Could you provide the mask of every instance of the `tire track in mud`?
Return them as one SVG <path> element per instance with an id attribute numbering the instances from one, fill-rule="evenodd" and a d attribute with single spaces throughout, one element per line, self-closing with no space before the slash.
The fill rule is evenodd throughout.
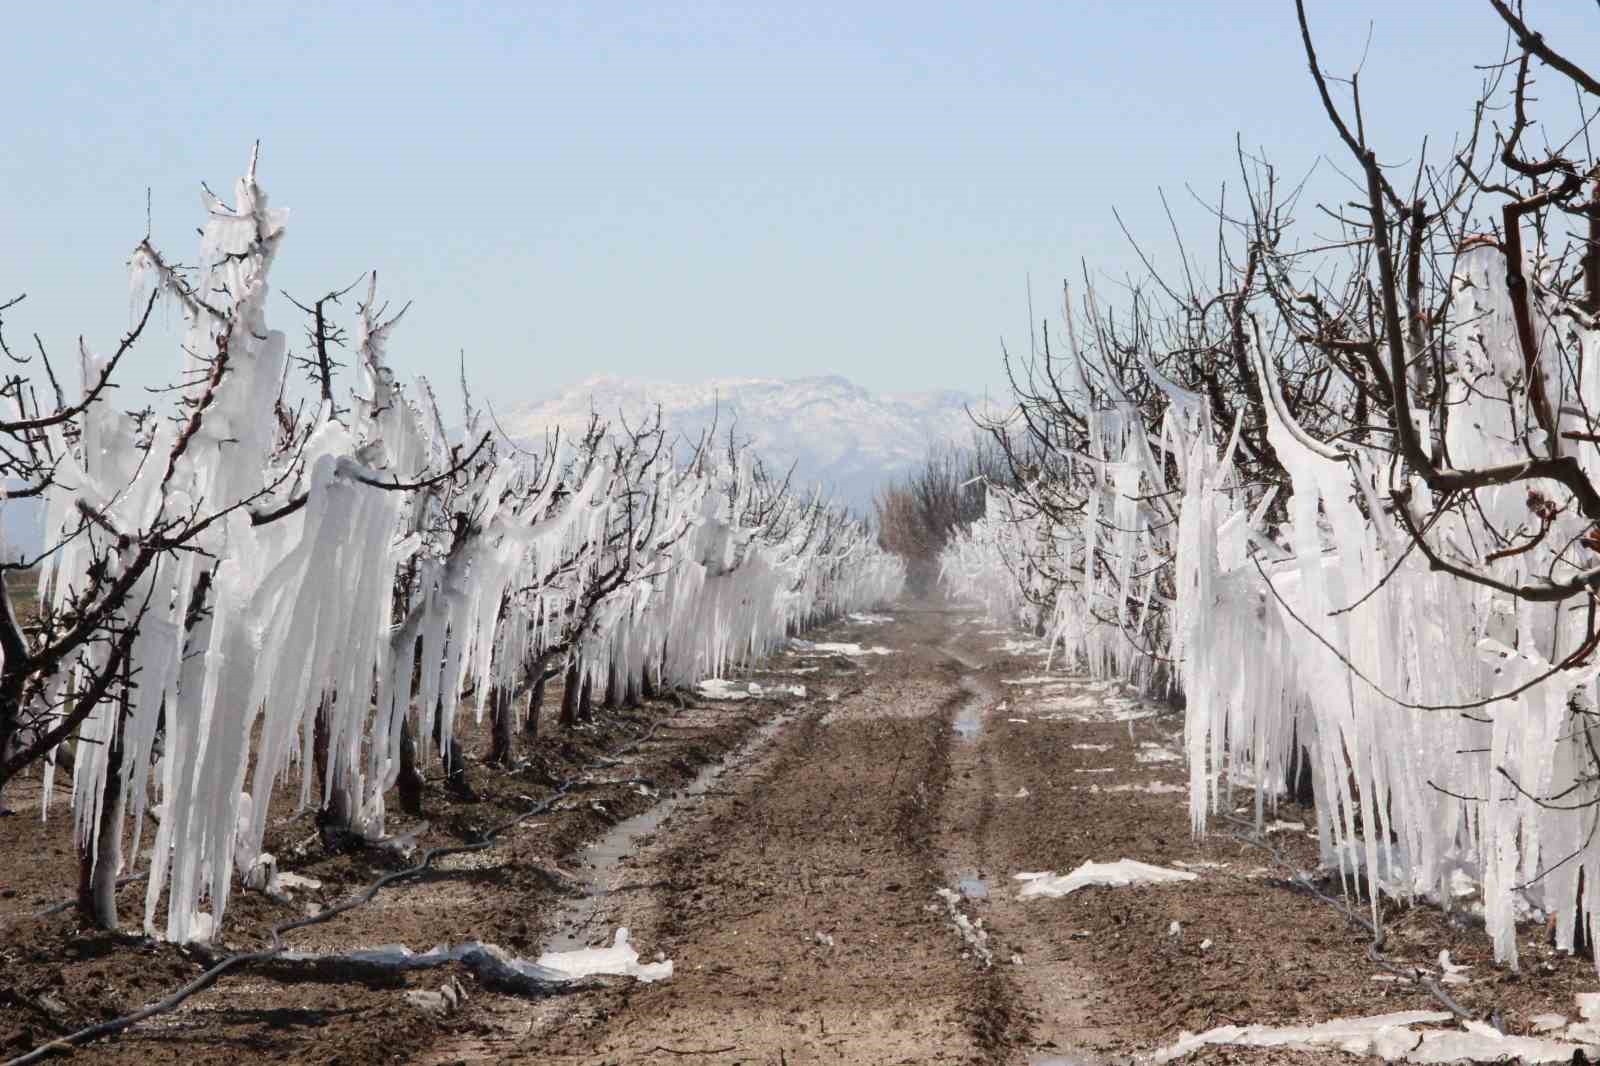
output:
<path id="1" fill-rule="evenodd" d="M 645 1061 L 666 1051 L 695 1053 L 690 1061 L 709 1063 L 995 1062 L 1008 1024 L 994 1025 L 1004 988 L 965 949 L 937 892 L 948 883 L 941 829 L 957 740 L 953 720 L 970 698 L 935 645 L 949 632 L 944 620 L 911 618 L 873 634 L 897 651 L 863 666 L 861 681 L 835 702 L 815 707 L 782 732 L 762 759 L 723 780 L 725 787 L 641 853 L 634 874 L 657 888 L 626 902 L 617 919 L 635 929 L 634 941 L 674 958 L 675 974 L 667 983 L 621 986 L 571 1005 L 557 1027 L 536 1027 L 514 1052 L 498 1047 L 498 1060 L 599 1063 Z"/>
<path id="2" fill-rule="evenodd" d="M 992 1063 L 1010 1062 L 1012 1049 L 1027 1038 L 1027 1017 L 1017 1006 L 1017 992 L 1006 971 L 1012 954 L 1000 931 L 991 927 L 982 913 L 992 893 L 999 890 L 1005 876 L 991 867 L 989 839 L 996 812 L 996 775 L 989 737 L 988 718 L 1002 703 L 999 687 L 988 674 L 986 664 L 951 642 L 939 648 L 961 671 L 958 681 L 963 697 L 952 712 L 947 735 L 954 738 L 946 751 L 951 785 L 943 795 L 937 837 L 943 856 L 946 891 L 957 895 L 949 904 L 980 924 L 987 939 L 987 961 L 973 951 L 973 962 L 980 967 L 981 993 L 966 1017 L 974 1040 Z"/>

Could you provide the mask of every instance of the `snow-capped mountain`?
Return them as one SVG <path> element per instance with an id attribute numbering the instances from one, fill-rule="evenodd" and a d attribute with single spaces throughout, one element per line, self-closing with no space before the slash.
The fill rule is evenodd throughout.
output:
<path id="1" fill-rule="evenodd" d="M 547 432 L 559 427 L 564 435 L 583 430 L 593 411 L 614 422 L 620 415 L 634 425 L 659 407 L 668 433 L 694 439 L 714 421 L 723 440 L 730 424 L 740 440 L 748 440 L 770 468 L 780 471 L 795 463 L 794 485 L 822 484 L 834 497 L 863 513 L 870 512 L 872 496 L 886 481 L 917 466 L 933 443 L 970 441 L 974 428 L 966 409 L 980 410 L 980 398 L 953 390 L 875 395 L 837 375 L 794 379 L 729 378 L 690 383 L 655 382 L 601 375 L 573 385 L 559 394 L 499 414 L 507 433 L 527 441 L 541 441 Z"/>

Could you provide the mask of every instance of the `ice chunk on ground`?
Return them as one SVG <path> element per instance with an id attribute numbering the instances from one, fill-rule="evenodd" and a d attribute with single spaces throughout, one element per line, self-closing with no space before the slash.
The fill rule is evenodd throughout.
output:
<path id="1" fill-rule="evenodd" d="M 209 943 L 215 931 L 215 921 L 211 913 L 203 911 L 195 911 L 189 922 L 190 940 L 197 943 Z"/>
<path id="2" fill-rule="evenodd" d="M 867 613 L 851 613 L 848 617 L 851 621 L 861 624 L 871 625 L 876 624 L 884 624 L 894 621 L 890 616 Z"/>
<path id="3" fill-rule="evenodd" d="M 974 922 L 960 910 L 959 906 L 962 896 L 956 892 L 946 888 L 940 888 L 935 892 L 945 902 L 952 921 L 958 933 L 971 949 L 985 968 L 991 966 L 993 961 L 992 951 L 988 944 L 988 933 L 983 927 L 982 918 Z"/>
<path id="4" fill-rule="evenodd" d="M 841 642 L 813 642 L 794 637 L 790 642 L 791 649 L 802 654 L 813 654 L 817 655 L 834 654 L 849 656 L 888 655 L 893 654 L 893 650 L 885 647 L 864 647 L 860 644 Z"/>
<path id="5" fill-rule="evenodd" d="M 267 894 L 291 900 L 293 892 L 304 890 L 316 890 L 323 887 L 323 883 L 319 879 L 301 875 L 288 871 L 274 870 L 266 889 Z"/>
<path id="6" fill-rule="evenodd" d="M 696 688 L 704 698 L 715 700 L 740 700 L 752 698 L 768 698 L 782 696 L 805 697 L 807 689 L 802 685 L 782 685 L 764 686 L 755 682 L 742 683 L 719 679 L 708 679 L 700 682 Z"/>
<path id="7" fill-rule="evenodd" d="M 639 955 L 629 942 L 629 930 L 625 927 L 618 927 L 610 948 L 585 948 L 562 952 L 548 952 L 538 957 L 535 964 L 570 979 L 596 975 L 610 975 L 631 976 L 647 983 L 670 978 L 673 972 L 672 960 L 646 964 L 639 963 Z"/>
<path id="8" fill-rule="evenodd" d="M 445 1016 L 455 1013 L 468 998 L 465 988 L 457 978 L 452 976 L 435 991 L 421 989 L 411 990 L 405 993 L 406 1000 L 419 1009 L 429 1013 Z"/>
<path id="9" fill-rule="evenodd" d="M 1464 975 L 1470 970 L 1470 966 L 1457 964 L 1452 961 L 1449 950 L 1441 950 L 1438 960 L 1439 965 L 1443 973 L 1442 983 L 1459 985 L 1470 983 L 1470 979 Z"/>
<path id="10" fill-rule="evenodd" d="M 1063 897 L 1082 888 L 1094 886 L 1119 887 L 1141 884 L 1152 884 L 1195 880 L 1198 876 L 1191 872 L 1167 868 L 1123 858 L 1116 862 L 1106 863 L 1086 862 L 1067 875 L 1061 876 L 1052 871 L 1015 874 L 1013 879 L 1025 882 L 1019 894 L 1023 898 L 1038 896 Z"/>
<path id="11" fill-rule="evenodd" d="M 1007 640 L 996 650 L 1001 653 L 1014 656 L 1037 655 L 1042 656 L 1049 653 L 1040 642 L 1029 640 Z"/>
<path id="12" fill-rule="evenodd" d="M 1137 792 L 1155 794 L 1172 794 L 1187 793 L 1188 785 L 1154 781 L 1146 783 L 1127 783 L 1118 785 L 1102 787 L 1097 785 L 1089 786 L 1089 790 L 1093 792 Z"/>
<path id="13" fill-rule="evenodd" d="M 1207 1047 L 1225 1045 L 1309 1050 L 1334 1049 L 1353 1055 L 1372 1055 L 1384 1060 L 1417 1063 L 1492 1062 L 1564 1063 L 1572 1061 L 1576 1051 L 1592 1052 L 1594 1047 L 1548 1038 L 1505 1035 L 1482 1023 L 1468 1022 L 1461 1028 L 1420 1028 L 1450 1022 L 1452 1015 L 1433 1011 L 1410 1011 L 1297 1026 L 1237 1025 L 1222 1026 L 1199 1034 L 1183 1034 L 1176 1043 L 1153 1054 L 1150 1063 L 1169 1063 Z"/>

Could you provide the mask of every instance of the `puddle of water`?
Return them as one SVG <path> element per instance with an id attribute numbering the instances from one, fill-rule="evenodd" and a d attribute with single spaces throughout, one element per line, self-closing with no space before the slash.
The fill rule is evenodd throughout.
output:
<path id="1" fill-rule="evenodd" d="M 728 770 L 739 764 L 771 740 L 795 716 L 781 715 L 757 728 L 745 744 L 722 759 L 704 767 L 685 788 L 639 814 L 618 823 L 583 852 L 584 874 L 577 879 L 580 894 L 562 904 L 551 936 L 541 948 L 541 953 L 570 951 L 589 946 L 592 941 L 608 944 L 614 922 L 603 921 L 601 913 L 609 896 L 626 882 L 630 862 L 641 844 L 684 802 L 706 794 Z"/>
<path id="2" fill-rule="evenodd" d="M 963 897 L 971 899 L 983 899 L 988 897 L 990 891 L 988 882 L 977 871 L 964 871 L 958 875 L 957 884 L 958 890 Z"/>
<path id="3" fill-rule="evenodd" d="M 984 712 L 989 697 L 970 677 L 962 677 L 959 684 L 962 690 L 967 694 L 967 698 L 957 710 L 952 725 L 953 730 L 963 740 L 974 741 L 984 730 Z"/>
<path id="4" fill-rule="evenodd" d="M 953 724 L 953 729 L 962 739 L 970 741 L 975 740 L 982 730 L 983 726 L 981 711 L 981 707 L 969 703 L 961 708 Z"/>

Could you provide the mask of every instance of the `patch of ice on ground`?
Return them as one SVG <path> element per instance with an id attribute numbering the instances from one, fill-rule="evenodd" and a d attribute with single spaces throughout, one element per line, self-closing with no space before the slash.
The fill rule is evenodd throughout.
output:
<path id="1" fill-rule="evenodd" d="M 325 954 L 290 951 L 279 956 L 286 962 L 327 962 L 354 963 L 401 972 L 431 969 L 453 962 L 464 963 L 482 978 L 487 975 L 497 981 L 559 983 L 597 975 L 631 976 L 647 983 L 672 977 L 673 964 L 669 959 L 641 965 L 638 954 L 630 944 L 627 927 L 618 927 L 611 947 L 545 953 L 533 961 L 511 955 L 496 945 L 475 940 L 453 945 L 438 945 L 426 952 L 416 953 L 402 944 L 389 944 L 342 954 Z"/>
<path id="2" fill-rule="evenodd" d="M 1573 1061 L 1577 1052 L 1593 1055 L 1594 1045 L 1541 1037 L 1505 1035 L 1480 1022 L 1467 1022 L 1459 1028 L 1423 1028 L 1453 1021 L 1450 1014 L 1434 1011 L 1407 1011 L 1298 1026 L 1226 1025 L 1198 1034 L 1183 1033 L 1177 1042 L 1156 1052 L 1148 1061 L 1155 1063 L 1172 1062 L 1209 1046 L 1242 1046 L 1312 1051 L 1332 1048 L 1352 1055 L 1375 1056 L 1384 1060 L 1416 1063 L 1491 1062 L 1564 1063 Z"/>
<path id="3" fill-rule="evenodd" d="M 1188 789 L 1187 785 L 1154 781 L 1150 782 L 1128 783 L 1104 787 L 1096 785 L 1089 786 L 1089 791 L 1114 793 L 1129 792 L 1135 792 L 1155 794 L 1172 794 L 1187 793 Z"/>
<path id="4" fill-rule="evenodd" d="M 199 943 L 209 943 L 215 931 L 215 921 L 212 913 L 197 910 L 190 919 L 190 940 Z"/>
<path id="5" fill-rule="evenodd" d="M 782 685 L 764 686 L 755 682 L 738 682 L 721 679 L 707 679 L 698 684 L 697 689 L 704 698 L 715 700 L 740 700 L 752 698 L 767 698 L 781 696 L 805 697 L 807 689 L 802 685 Z"/>
<path id="6" fill-rule="evenodd" d="M 1025 882 L 1018 895 L 1023 898 L 1038 896 L 1063 897 L 1082 888 L 1094 886 L 1117 887 L 1197 880 L 1195 873 L 1167 868 L 1132 860 L 1123 859 L 1116 862 L 1106 863 L 1086 862 L 1067 875 L 1057 875 L 1052 871 L 1014 874 L 1014 879 Z"/>
<path id="7" fill-rule="evenodd" d="M 1005 641 L 995 649 L 998 653 L 1020 657 L 1029 655 L 1043 657 L 1049 655 L 1049 650 L 1041 642 L 1032 640 L 1018 640 L 1012 639 Z"/>
<path id="8" fill-rule="evenodd" d="M 452 976 L 435 991 L 422 989 L 409 990 L 403 995 L 407 1002 L 426 1012 L 442 1016 L 453 1014 L 467 1001 L 468 997 L 465 988 L 457 977 Z"/>
<path id="9" fill-rule="evenodd" d="M 838 642 L 814 642 L 792 637 L 789 643 L 791 650 L 806 655 L 821 655 L 836 654 L 848 656 L 885 655 L 893 654 L 893 650 L 885 647 L 864 647 L 858 643 Z"/>
<path id="10" fill-rule="evenodd" d="M 1470 966 L 1457 964 L 1452 961 L 1449 950 L 1445 949 L 1440 952 L 1438 962 L 1443 975 L 1442 984 L 1461 985 L 1470 983 L 1470 978 L 1464 975 L 1471 970 Z"/>
<path id="11" fill-rule="evenodd" d="M 959 906 L 962 896 L 957 892 L 944 887 L 935 891 L 945 902 L 952 921 L 958 933 L 985 967 L 991 966 L 993 961 L 992 952 L 988 944 L 988 933 L 983 927 L 982 918 L 974 922 L 960 910 Z"/>
<path id="12" fill-rule="evenodd" d="M 1102 752 L 1109 751 L 1113 745 L 1107 744 L 1080 743 L 1071 745 L 1072 750 Z"/>
<path id="13" fill-rule="evenodd" d="M 1121 697 L 1104 697 L 1088 693 L 1072 696 L 1049 696 L 1033 701 L 1034 709 L 1045 713 L 1039 715 L 1040 720 L 1059 721 L 1072 721 L 1088 723 L 1127 722 L 1154 717 L 1159 711 L 1136 699 Z"/>
<path id="14" fill-rule="evenodd" d="M 1010 679 L 1002 679 L 1001 684 L 1012 686 L 1026 686 L 1065 682 L 1063 677 L 1051 675 L 1031 675 L 1025 677 Z"/>
<path id="15" fill-rule="evenodd" d="M 318 879 L 301 875 L 288 871 L 276 871 L 269 886 L 269 891 L 288 896 L 292 890 L 315 890 L 323 887 L 323 883 Z"/>
<path id="16" fill-rule="evenodd" d="M 1276 820 L 1264 826 L 1264 832 L 1268 835 L 1284 832 L 1305 832 L 1305 827 L 1303 823 L 1296 821 Z"/>
<path id="17" fill-rule="evenodd" d="M 620 926 L 616 931 L 612 946 L 605 948 L 584 948 L 561 952 L 548 952 L 538 957 L 535 965 L 569 979 L 598 975 L 630 976 L 647 983 L 670 978 L 673 972 L 673 962 L 668 960 L 645 964 L 639 963 L 639 955 L 629 942 L 629 929 Z"/>
<path id="18" fill-rule="evenodd" d="M 1024 724 L 1028 724 L 1029 719 L 1021 718 L 1009 718 L 1005 720 L 1009 723 Z"/>
<path id="19" fill-rule="evenodd" d="M 1137 762 L 1145 764 L 1170 763 L 1182 761 L 1182 755 L 1175 751 L 1165 748 L 1158 744 L 1146 742 L 1140 745 L 1141 750 L 1136 753 L 1135 758 Z"/>
<path id="20" fill-rule="evenodd" d="M 871 613 L 851 613 L 848 617 L 850 621 L 860 624 L 870 625 L 885 624 L 894 621 L 890 616 L 872 614 Z"/>
<path id="21" fill-rule="evenodd" d="M 1107 767 L 1101 768 L 1074 768 L 1073 773 L 1111 773 L 1115 772 L 1115 768 Z"/>

